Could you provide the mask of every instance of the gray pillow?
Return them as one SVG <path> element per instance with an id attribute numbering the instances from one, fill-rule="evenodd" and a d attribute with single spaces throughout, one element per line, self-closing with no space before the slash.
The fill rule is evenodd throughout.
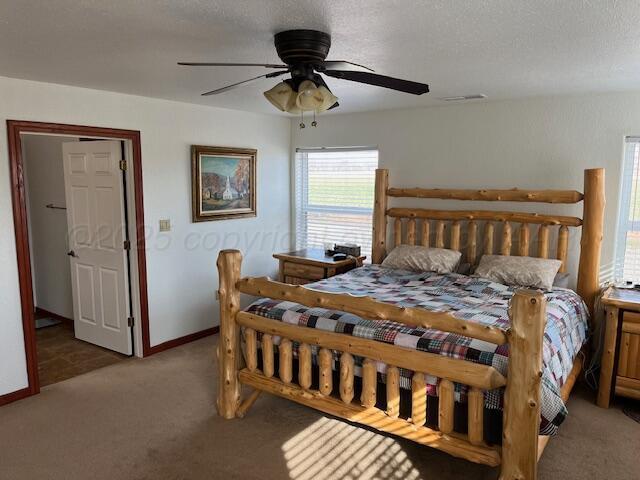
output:
<path id="1" fill-rule="evenodd" d="M 555 277 L 553 283 L 553 287 L 556 287 L 568 289 L 570 288 L 570 273 L 566 272 L 558 272 Z M 465 262 L 459 264 L 456 270 L 456 273 L 469 276 L 473 273 L 473 266 L 469 262 Z"/>
<path id="2" fill-rule="evenodd" d="M 407 245 L 399 245 L 392 250 L 382 263 L 383 267 L 417 271 L 431 271 L 439 273 L 450 273 L 455 271 L 461 257 L 461 253 L 454 250 Z"/>
<path id="3" fill-rule="evenodd" d="M 562 263 L 560 260 L 536 258 L 523 256 L 484 255 L 476 269 L 475 274 L 480 277 L 486 278 L 492 281 L 512 286 L 521 286 L 548 289 L 552 288 L 554 279 Z"/>

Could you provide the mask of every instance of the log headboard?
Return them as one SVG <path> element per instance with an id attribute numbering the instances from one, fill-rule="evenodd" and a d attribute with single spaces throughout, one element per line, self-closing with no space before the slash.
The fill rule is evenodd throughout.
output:
<path id="1" fill-rule="evenodd" d="M 603 229 L 605 197 L 603 168 L 585 169 L 583 193 L 573 190 L 522 190 L 518 189 L 490 190 L 397 188 L 389 188 L 388 169 L 376 169 L 372 262 L 381 264 L 387 253 L 387 227 L 389 219 L 393 219 L 393 246 L 400 244 L 420 245 L 454 249 L 464 253 L 467 262 L 475 264 L 482 254 L 512 255 L 512 236 L 517 237 L 514 255 L 556 258 L 562 261 L 561 271 L 566 271 L 569 242 L 569 228 L 581 227 L 580 254 L 577 281 L 577 292 L 585 301 L 592 313 L 595 296 L 599 289 L 600 254 Z M 555 204 L 570 204 L 583 202 L 583 218 L 567 216 L 509 211 L 485 210 L 442 210 L 418 208 L 388 208 L 388 197 L 403 197 L 467 201 L 548 203 Z M 529 245 L 532 226 L 537 227 L 536 246 Z M 495 242 L 496 223 L 501 227 L 501 237 L 499 246 Z M 551 251 L 551 238 L 556 239 L 554 252 Z M 483 233 L 479 236 L 479 223 L 483 223 Z M 520 224 L 515 233 L 512 224 Z"/>

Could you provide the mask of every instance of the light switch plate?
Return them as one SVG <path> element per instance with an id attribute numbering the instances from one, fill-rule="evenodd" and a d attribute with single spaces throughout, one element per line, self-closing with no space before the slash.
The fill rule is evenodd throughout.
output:
<path id="1" fill-rule="evenodd" d="M 170 221 L 169 219 L 162 219 L 160 220 L 159 221 L 159 231 L 162 232 L 167 232 L 171 230 L 171 226 Z"/>

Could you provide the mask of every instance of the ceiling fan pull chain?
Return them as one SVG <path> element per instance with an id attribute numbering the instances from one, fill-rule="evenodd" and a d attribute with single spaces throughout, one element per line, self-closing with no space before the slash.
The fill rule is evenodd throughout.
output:
<path id="1" fill-rule="evenodd" d="M 316 111 L 314 109 L 313 114 L 313 120 L 311 124 L 312 127 L 317 127 L 316 115 Z"/>
<path id="2" fill-rule="evenodd" d="M 300 130 L 305 128 L 304 119 L 304 113 L 301 109 L 301 121 L 299 125 Z"/>

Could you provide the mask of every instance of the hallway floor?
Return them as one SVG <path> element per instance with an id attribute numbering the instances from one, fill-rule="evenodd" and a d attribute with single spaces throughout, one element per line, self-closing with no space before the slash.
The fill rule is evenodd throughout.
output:
<path id="1" fill-rule="evenodd" d="M 36 338 L 40 386 L 43 387 L 55 383 L 107 366 L 129 359 L 129 357 L 77 339 L 74 335 L 73 325 L 68 322 L 63 322 L 57 325 L 36 329 Z"/>

